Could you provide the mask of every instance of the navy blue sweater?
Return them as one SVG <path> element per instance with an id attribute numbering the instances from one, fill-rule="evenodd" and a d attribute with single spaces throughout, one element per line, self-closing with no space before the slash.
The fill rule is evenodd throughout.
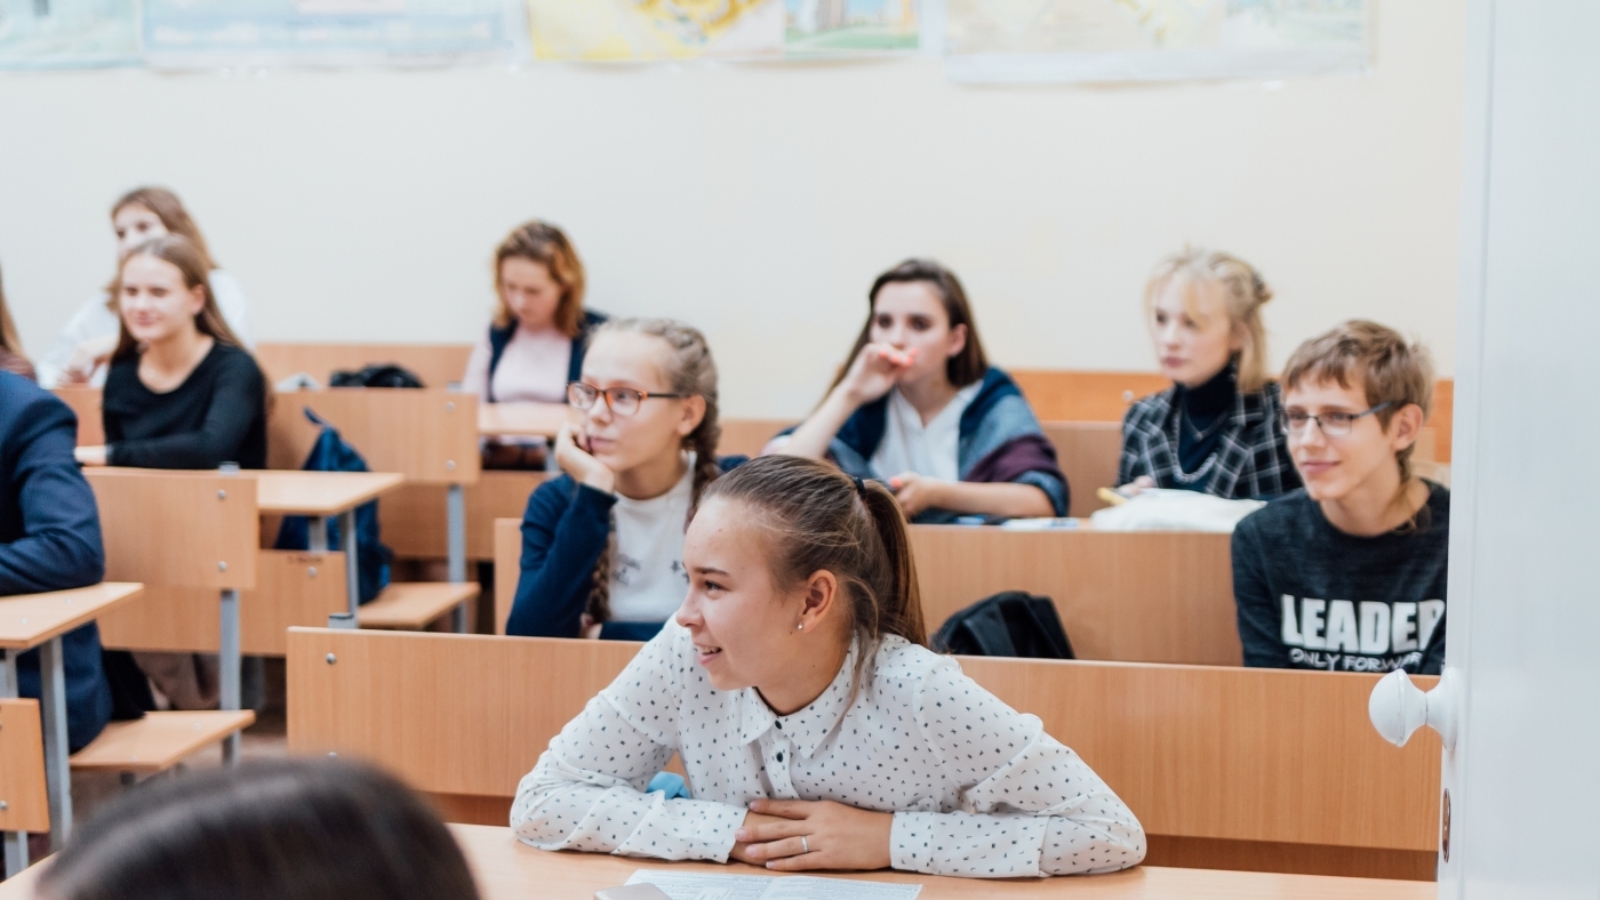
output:
<path id="1" fill-rule="evenodd" d="M 0 371 L 0 604 L 4 595 L 45 592 L 94 585 L 104 578 L 104 555 L 95 497 L 74 460 L 77 418 L 65 404 L 27 379 Z M 98 628 L 92 622 L 61 637 L 68 705 L 68 743 L 75 752 L 99 735 L 111 715 L 112 697 L 102 670 Z M 18 657 L 18 677 L 21 697 L 41 697 L 38 649 Z"/>
<path id="2" fill-rule="evenodd" d="M 516 595 L 507 622 L 508 635 L 543 637 L 579 637 L 581 621 L 592 587 L 595 567 L 610 538 L 612 510 L 617 497 L 581 484 L 564 474 L 540 485 L 529 499 L 522 524 L 523 544 Z M 601 639 L 646 641 L 654 637 L 664 623 L 608 622 L 602 624 Z M 720 468 L 725 472 L 748 460 L 741 455 L 720 458 Z"/>

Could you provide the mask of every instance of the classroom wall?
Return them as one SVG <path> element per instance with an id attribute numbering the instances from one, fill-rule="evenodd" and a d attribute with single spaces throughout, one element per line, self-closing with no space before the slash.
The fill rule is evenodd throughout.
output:
<path id="1" fill-rule="evenodd" d="M 724 411 L 741 416 L 800 415 L 816 400 L 865 315 L 864 290 L 877 272 L 911 253 L 937 256 L 966 280 L 991 357 L 1009 367 L 1147 370 L 1154 367 L 1138 308 L 1144 278 L 1157 257 L 1189 242 L 1225 247 L 1257 263 L 1279 294 L 1267 311 L 1278 364 L 1300 340 L 1350 316 L 1375 317 L 1431 343 L 1443 375 L 1453 369 L 1464 18 L 1455 0 L 1379 0 L 1376 61 L 1369 75 L 1278 82 L 1105 87 L 984 88 L 949 85 L 935 59 L 792 65 L 716 63 L 630 67 L 554 66 L 386 71 L 255 71 L 178 75 L 125 71 L 0 75 L 0 267 L 27 349 L 36 353 L 112 273 L 107 206 L 121 191 L 146 181 L 173 186 L 187 200 L 221 263 L 236 274 L 253 300 L 258 337 L 273 340 L 471 341 L 481 330 L 491 302 L 488 256 L 506 229 L 535 214 L 566 226 L 591 268 L 593 305 L 615 313 L 673 314 L 706 328 L 723 369 Z"/>

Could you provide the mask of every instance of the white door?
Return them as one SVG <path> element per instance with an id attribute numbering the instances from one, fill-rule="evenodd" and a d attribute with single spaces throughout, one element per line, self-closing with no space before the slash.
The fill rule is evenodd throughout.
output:
<path id="1" fill-rule="evenodd" d="M 1452 819 L 1448 862 L 1441 856 L 1439 896 L 1451 900 L 1600 898 L 1600 564 L 1600 132 L 1600 0 L 1470 0 L 1462 267 L 1460 292 L 1447 663 L 1464 687 L 1460 741 L 1443 759 Z"/>

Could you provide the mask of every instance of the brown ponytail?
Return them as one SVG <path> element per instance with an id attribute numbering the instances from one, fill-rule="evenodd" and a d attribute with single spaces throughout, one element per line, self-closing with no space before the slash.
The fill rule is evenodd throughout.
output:
<path id="1" fill-rule="evenodd" d="M 845 589 L 850 632 L 861 640 L 862 652 L 857 663 L 864 665 L 872 658 L 875 646 L 887 635 L 897 635 L 915 644 L 926 646 L 927 637 L 905 519 L 894 496 L 878 482 L 860 482 L 824 461 L 775 454 L 743 464 L 712 484 L 704 496 L 740 501 L 756 514 L 756 521 L 769 532 L 772 550 L 770 567 L 775 583 L 785 585 L 800 582 L 821 569 L 833 573 Z"/>
<path id="2" fill-rule="evenodd" d="M 670 319 L 633 319 L 609 320 L 593 332 L 589 339 L 590 345 L 602 335 L 613 333 L 635 333 L 656 337 L 667 344 L 671 352 L 662 358 L 662 370 L 671 392 L 697 396 L 704 400 L 705 412 L 698 426 L 682 441 L 681 449 L 695 454 L 689 519 L 707 486 L 721 474 L 716 451 L 721 435 L 716 366 L 704 334 L 691 326 Z M 596 622 L 609 621 L 609 578 L 616 547 L 614 523 L 610 538 L 595 567 L 585 612 Z"/>

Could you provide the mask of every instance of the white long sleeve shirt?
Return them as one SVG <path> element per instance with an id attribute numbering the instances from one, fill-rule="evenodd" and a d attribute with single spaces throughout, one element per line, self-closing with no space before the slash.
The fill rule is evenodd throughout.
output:
<path id="1" fill-rule="evenodd" d="M 510 821 L 519 838 L 532 846 L 672 859 L 727 859 L 751 799 L 832 800 L 862 809 L 893 812 L 891 863 L 894 868 L 943 875 L 1009 877 L 1113 871 L 1136 865 L 1145 854 L 1145 834 L 1132 812 L 1075 753 L 1045 733 L 1038 717 L 1017 713 L 962 673 L 957 662 L 894 636 L 881 641 L 867 682 L 851 703 L 857 648 L 853 647 L 837 678 L 815 702 L 790 716 L 776 716 L 754 689 L 716 691 L 699 668 L 688 631 L 671 622 L 554 740 L 519 786 Z M 694 800 L 643 791 L 676 751 L 681 757 Z"/>
<path id="2" fill-rule="evenodd" d="M 57 387 L 77 347 L 85 341 L 117 335 L 121 325 L 117 313 L 107 307 L 106 298 L 103 294 L 85 303 L 73 316 L 38 362 L 38 383 L 45 388 Z M 247 350 L 254 350 L 254 337 L 250 322 L 249 303 L 237 280 L 224 270 L 216 269 L 209 274 L 208 281 L 219 310 L 229 327 Z M 102 365 L 91 376 L 91 386 L 103 387 L 108 368 Z"/>

